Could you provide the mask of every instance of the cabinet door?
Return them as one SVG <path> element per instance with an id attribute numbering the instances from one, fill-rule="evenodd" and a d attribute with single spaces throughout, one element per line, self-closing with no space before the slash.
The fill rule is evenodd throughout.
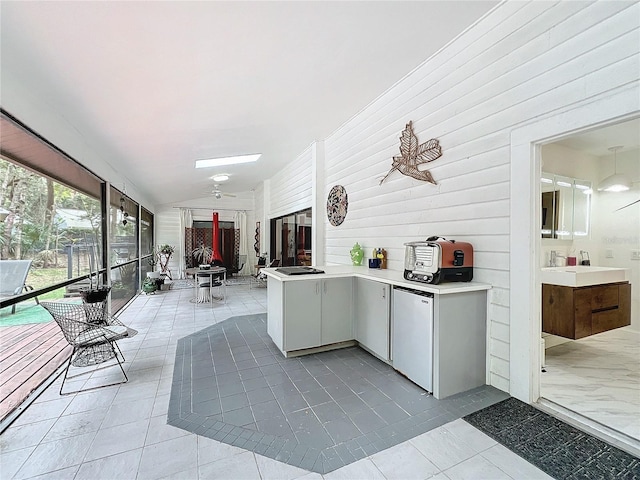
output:
<path id="1" fill-rule="evenodd" d="M 568 287 L 562 287 L 572 291 L 573 291 L 574 299 L 574 324 L 573 336 L 568 337 L 574 339 L 579 339 L 593 334 L 592 329 L 592 304 L 593 288 L 591 287 L 578 288 Z M 571 316 L 567 316 L 565 320 L 567 322 L 571 322 Z"/>
<path id="2" fill-rule="evenodd" d="M 283 301 L 284 297 L 283 290 L 283 282 L 276 280 L 271 277 L 267 277 L 267 283 L 268 287 L 267 292 L 268 305 L 267 332 L 276 345 L 280 350 L 284 350 L 284 334 L 283 330 L 284 322 L 283 317 L 284 313 L 283 308 Z"/>
<path id="3" fill-rule="evenodd" d="M 630 316 L 630 295 L 631 285 L 627 283 L 625 284 L 603 285 L 595 288 L 592 300 L 593 313 L 592 314 L 592 333 L 594 334 L 629 325 L 631 321 Z"/>
<path id="4" fill-rule="evenodd" d="M 321 335 L 322 345 L 330 344 L 354 339 L 353 330 L 353 319 L 352 315 L 353 301 L 353 278 L 322 279 L 322 318 Z"/>
<path id="5" fill-rule="evenodd" d="M 390 307 L 390 285 L 360 278 L 356 278 L 356 299 L 355 303 L 356 321 L 356 339 L 360 344 L 385 361 L 389 361 L 389 329 Z"/>
<path id="6" fill-rule="evenodd" d="M 321 280 L 284 281 L 284 350 L 289 351 L 320 346 L 321 342 Z"/>

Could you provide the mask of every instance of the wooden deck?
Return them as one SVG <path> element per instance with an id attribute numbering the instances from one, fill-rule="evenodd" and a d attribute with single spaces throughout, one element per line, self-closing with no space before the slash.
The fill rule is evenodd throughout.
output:
<path id="1" fill-rule="evenodd" d="M 55 322 L 51 322 L 4 327 L 0 327 L 0 421 L 14 410 L 67 359 L 71 352 L 71 348 L 65 340 L 59 327 Z"/>

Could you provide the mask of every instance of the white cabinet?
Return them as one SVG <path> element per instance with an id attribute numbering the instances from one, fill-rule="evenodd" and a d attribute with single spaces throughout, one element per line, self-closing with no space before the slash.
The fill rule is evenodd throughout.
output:
<path id="1" fill-rule="evenodd" d="M 360 344 L 383 360 L 389 361 L 390 291 L 390 285 L 388 284 L 357 277 L 355 287 L 355 338 Z"/>
<path id="2" fill-rule="evenodd" d="M 322 304 L 321 309 L 322 313 L 321 328 L 321 344 L 325 345 L 354 339 L 353 326 L 353 278 L 341 277 L 343 278 L 327 279 L 322 280 Z"/>
<path id="3" fill-rule="evenodd" d="M 322 280 L 306 280 L 288 282 L 284 283 L 284 316 L 283 320 L 284 328 L 284 350 L 288 351 L 314 347 L 321 345 L 321 311 L 322 299 L 321 294 Z"/>
<path id="4" fill-rule="evenodd" d="M 345 272 L 345 266 L 332 275 L 308 277 L 301 279 L 287 278 L 280 274 L 267 272 L 268 282 L 268 309 L 267 332 L 284 355 L 314 353 L 316 347 L 337 348 L 351 344 L 354 338 L 364 348 L 382 360 L 401 368 L 402 358 L 396 364 L 396 354 L 401 349 L 409 348 L 409 343 L 420 337 L 412 334 L 413 326 L 406 332 L 409 337 L 403 340 L 395 338 L 394 351 L 390 350 L 391 331 L 391 285 L 419 291 L 423 286 L 400 280 L 401 272 L 368 272 L 369 279 L 357 276 L 358 272 Z M 432 358 L 433 364 L 432 385 L 434 398 L 441 399 L 486 384 L 486 332 L 487 290 L 489 285 L 473 282 L 457 285 L 431 286 L 427 291 L 433 294 L 433 341 L 421 337 L 426 355 L 428 343 L 432 343 Z M 392 278 L 371 279 L 372 275 L 390 276 L 394 273 Z M 422 350 L 419 344 L 416 350 Z M 329 270 L 333 267 L 322 267 Z"/>
<path id="5" fill-rule="evenodd" d="M 268 326 L 269 333 L 278 347 L 285 352 L 321 346 L 353 339 L 353 326 L 352 315 L 353 279 L 349 277 L 330 279 L 297 280 L 285 282 L 269 281 L 268 288 L 269 313 Z M 278 309 L 277 302 L 283 307 Z"/>

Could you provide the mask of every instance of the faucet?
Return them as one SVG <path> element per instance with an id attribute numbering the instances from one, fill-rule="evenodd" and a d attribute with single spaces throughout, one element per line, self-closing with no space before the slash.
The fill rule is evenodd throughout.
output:
<path id="1" fill-rule="evenodd" d="M 554 267 L 558 266 L 556 263 L 558 258 L 562 258 L 566 259 L 566 256 L 561 255 L 555 250 L 551 250 L 550 255 L 550 262 L 549 267 Z"/>
<path id="2" fill-rule="evenodd" d="M 581 260 L 581 265 L 590 266 L 590 261 L 588 252 L 583 250 L 580 250 Z"/>

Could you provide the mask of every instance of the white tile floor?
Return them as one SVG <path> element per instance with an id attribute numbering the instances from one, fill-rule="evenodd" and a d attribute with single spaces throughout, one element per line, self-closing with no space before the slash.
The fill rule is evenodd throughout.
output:
<path id="1" fill-rule="evenodd" d="M 640 333 L 627 327 L 623 327 L 559 345 L 546 350 L 546 372 L 541 375 L 541 395 L 545 398 L 589 418 L 640 441 Z"/>
<path id="2" fill-rule="evenodd" d="M 176 343 L 179 338 L 233 316 L 264 312 L 266 308 L 266 289 L 237 285 L 228 288 L 228 303 L 211 306 L 189 303 L 193 289 L 173 290 L 150 296 L 139 296 L 118 318 L 140 332 L 137 336 L 119 343 L 127 359 L 126 369 L 130 379 L 128 384 L 62 397 L 58 396 L 59 378 L 0 436 L 0 479 L 181 479 L 198 479 L 315 480 L 323 477 L 289 465 L 167 425 L 166 420 Z M 324 475 L 325 479 L 502 479 L 551 478 L 462 420 L 457 420 L 413 439 Z M 116 368 L 92 374 L 86 385 L 94 385 L 117 374 Z M 74 387 L 83 387 L 83 382 L 74 382 Z"/>

